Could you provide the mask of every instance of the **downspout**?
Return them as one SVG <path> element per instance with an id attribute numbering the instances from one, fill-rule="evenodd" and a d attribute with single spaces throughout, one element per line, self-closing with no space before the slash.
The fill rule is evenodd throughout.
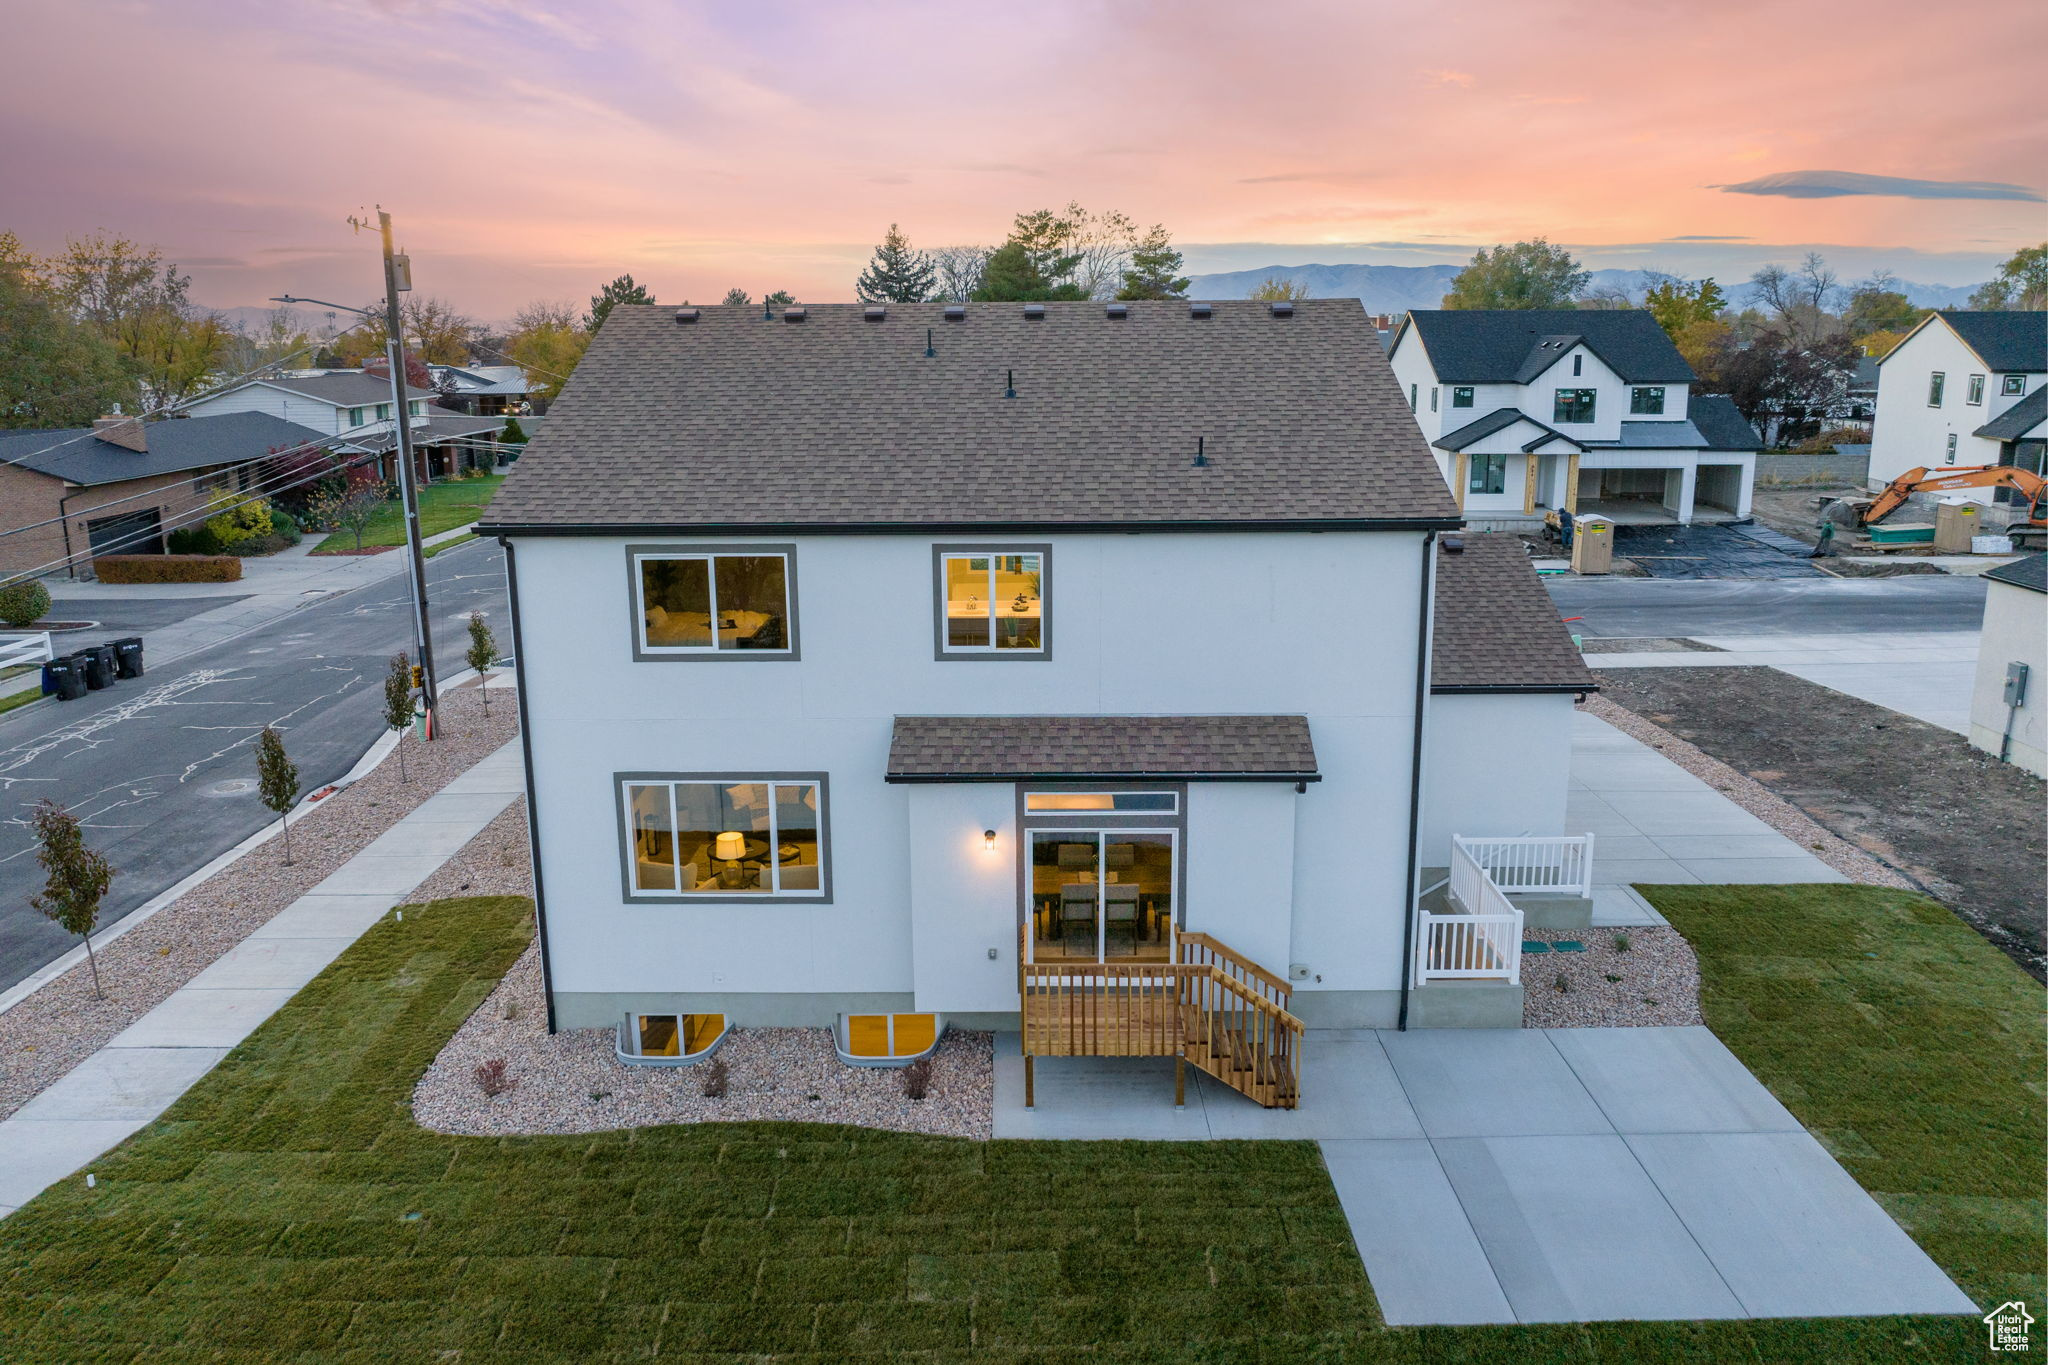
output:
<path id="1" fill-rule="evenodd" d="M 548 1034 L 557 1032 L 545 907 L 532 736 L 525 668 L 526 652 L 523 646 L 514 543 L 501 535 L 497 540 L 503 550 L 511 621 L 514 664 L 525 778 L 527 817 L 534 902 Z"/>
<path id="2" fill-rule="evenodd" d="M 77 577 L 75 562 L 73 555 L 68 518 L 68 501 L 70 497 L 87 490 L 81 487 L 60 496 L 60 527 L 62 532 L 67 575 L 75 581 Z"/>
<path id="3" fill-rule="evenodd" d="M 1423 536 L 1419 587 L 1416 675 L 1407 862 L 1408 901 L 1404 918 L 1400 1003 L 1396 1029 L 1406 1032 L 1413 976 L 1416 926 L 1420 900 L 1419 828 L 1422 810 L 1426 711 L 1429 695 L 1431 654 L 1433 646 L 1433 598 L 1437 533 L 1429 530 Z"/>

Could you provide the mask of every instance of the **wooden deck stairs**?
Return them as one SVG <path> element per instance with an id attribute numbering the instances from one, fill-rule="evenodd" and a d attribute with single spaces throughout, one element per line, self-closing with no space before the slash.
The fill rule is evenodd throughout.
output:
<path id="1" fill-rule="evenodd" d="M 1185 1066 L 1190 1064 L 1267 1108 L 1295 1108 L 1298 1103 L 1304 1025 L 1287 1010 L 1291 993 L 1288 983 L 1205 934 L 1180 934 L 1173 963 L 1023 962 L 1020 950 L 1020 997 L 1027 1108 L 1035 1102 L 1035 1056 L 1175 1056 L 1177 1105 L 1185 1100 Z"/>

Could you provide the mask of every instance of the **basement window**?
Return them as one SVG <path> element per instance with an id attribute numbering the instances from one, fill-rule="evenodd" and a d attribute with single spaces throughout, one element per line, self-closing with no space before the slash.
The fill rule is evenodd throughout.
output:
<path id="1" fill-rule="evenodd" d="M 902 1013 L 898 1014 L 851 1014 L 846 1016 L 845 1045 L 848 1056 L 865 1059 L 911 1058 L 930 1051 L 937 1041 L 937 1016 L 931 1013 Z"/>

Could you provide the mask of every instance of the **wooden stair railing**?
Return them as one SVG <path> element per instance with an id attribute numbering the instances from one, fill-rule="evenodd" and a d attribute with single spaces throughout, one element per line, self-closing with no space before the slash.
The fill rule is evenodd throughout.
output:
<path id="1" fill-rule="evenodd" d="M 1286 982 L 1205 934 L 1181 934 L 1178 962 L 1166 963 L 1025 962 L 1020 933 L 1019 978 L 1022 1045 L 1026 1068 L 1026 1106 L 1034 1104 L 1036 1055 L 1175 1056 L 1177 1104 L 1184 1101 L 1184 1065 L 1188 1062 L 1265 1107 L 1297 1107 L 1304 1026 L 1286 1009 L 1291 993 Z"/>

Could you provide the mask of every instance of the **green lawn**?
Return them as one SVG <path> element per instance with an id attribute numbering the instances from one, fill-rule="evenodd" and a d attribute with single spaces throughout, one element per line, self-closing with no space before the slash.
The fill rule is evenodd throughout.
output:
<path id="1" fill-rule="evenodd" d="M 797 1125 L 727 1125 L 504 1141 L 442 1137 L 415 1128 L 405 1105 L 413 1080 L 529 939 L 531 907 L 517 899 L 439 901 L 375 928 L 143 1134 L 94 1164 L 98 1188 L 72 1178 L 0 1224 L 0 1361 L 610 1362 L 631 1360 L 1280 1362 L 1873 1361 L 1976 1358 L 1980 1328 L 1967 1318 L 1386 1330 L 1315 1147 L 1309 1143 L 979 1143 Z M 1936 1254 L 1980 1295 L 2023 1284 L 2029 1232 L 1983 1237 L 2039 1192 L 2039 1134 L 2019 1131 L 2041 1055 L 2009 962 L 1905 898 L 1852 903 L 1837 890 L 1754 891 L 1717 906 L 1707 891 L 1657 889 L 1658 904 L 1703 933 L 1717 1012 L 1734 1020 L 1737 1051 L 1764 1034 L 1761 1067 L 1796 1109 L 1826 1096 L 1824 1115 L 1890 1157 L 1897 1108 L 1939 1128 L 1902 1157 L 1914 1178 L 1877 1187 L 1917 1193 Z M 1864 1068 L 1819 1046 L 1864 1048 L 1849 1004 L 1835 1026 L 1767 1025 L 1771 1011 L 1803 1001 L 1821 1009 L 1848 990 L 1903 1012 Z M 1813 938 L 1813 959 L 1742 957 L 1792 927 Z"/>
<path id="2" fill-rule="evenodd" d="M 476 521 L 504 480 L 505 475 L 495 474 L 473 479 L 460 479 L 423 486 L 419 491 L 421 533 L 424 538 Z M 399 501 L 394 497 L 369 521 L 362 539 L 363 546 L 396 546 L 404 543 L 404 524 Z M 356 542 L 353 532 L 341 531 L 327 535 L 313 553 L 329 552 L 355 548 Z"/>

